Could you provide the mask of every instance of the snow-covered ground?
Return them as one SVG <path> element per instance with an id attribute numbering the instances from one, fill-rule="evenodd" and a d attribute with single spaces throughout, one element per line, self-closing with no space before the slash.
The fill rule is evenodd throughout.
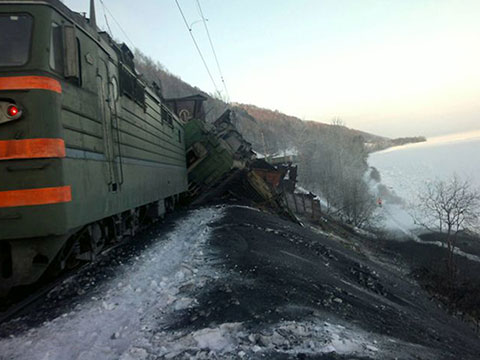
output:
<path id="1" fill-rule="evenodd" d="M 177 223 L 174 229 L 160 238 L 131 262 L 123 265 L 115 278 L 98 285 L 94 292 L 70 310 L 25 332 L 0 339 L 0 359 L 65 360 L 113 359 L 128 360 L 170 358 L 210 359 L 215 358 L 260 358 L 271 353 L 320 355 L 328 353 L 374 358 L 409 358 L 418 351 L 428 353 L 427 349 L 384 335 L 363 330 L 358 324 L 351 324 L 331 314 L 316 313 L 299 321 L 281 320 L 277 322 L 252 324 L 243 322 L 226 322 L 211 323 L 202 328 L 179 325 L 189 309 L 198 306 L 197 297 L 212 283 L 223 281 L 230 284 L 238 275 L 228 271 L 219 271 L 217 254 L 209 245 L 215 223 L 222 219 L 227 209 L 222 207 L 195 209 Z M 342 303 L 341 298 L 334 298 L 333 302 Z"/>
<path id="2" fill-rule="evenodd" d="M 5 359 L 59 360 L 72 359 L 145 359 L 150 352 L 161 353 L 163 344 L 162 337 L 152 330 L 168 325 L 170 315 L 174 312 L 194 305 L 196 299 L 182 296 L 180 289 L 193 284 L 199 288 L 206 282 L 206 276 L 211 277 L 220 276 L 214 272 L 209 272 L 203 251 L 204 245 L 211 232 L 208 224 L 222 216 L 223 208 L 209 208 L 194 211 L 185 219 L 180 221 L 175 229 L 136 259 L 132 265 L 126 266 L 114 281 L 104 284 L 98 295 L 79 305 L 72 311 L 16 337 L 0 339 L 0 358 Z"/>

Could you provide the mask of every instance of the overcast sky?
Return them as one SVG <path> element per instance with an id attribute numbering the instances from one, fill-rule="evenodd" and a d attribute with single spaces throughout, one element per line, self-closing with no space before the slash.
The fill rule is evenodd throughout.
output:
<path id="1" fill-rule="evenodd" d="M 204 0 L 200 0 L 225 78 L 231 100 L 279 110 L 303 119 L 327 122 L 338 115 L 351 127 L 390 137 L 421 135 L 431 136 L 480 129 L 480 0 Z M 190 38 L 174 0 L 103 0 L 127 34 L 134 46 L 163 64 L 166 68 L 186 81 L 211 93 L 214 88 Z M 221 89 L 221 81 L 202 25 L 195 0 L 178 0 L 205 56 L 217 84 Z M 87 11 L 89 0 L 64 0 L 75 11 Z M 109 16 L 109 24 L 115 38 L 129 42 Z M 101 27 L 105 28 L 102 4 L 97 0 L 97 17 Z"/>

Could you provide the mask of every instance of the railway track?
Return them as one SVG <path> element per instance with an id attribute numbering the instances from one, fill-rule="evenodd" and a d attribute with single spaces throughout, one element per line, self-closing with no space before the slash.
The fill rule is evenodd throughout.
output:
<path id="1" fill-rule="evenodd" d="M 90 265 L 95 264 L 96 260 L 92 262 L 86 262 L 49 281 L 42 285 L 31 294 L 20 295 L 18 300 L 13 300 L 11 305 L 9 305 L 5 311 L 0 311 L 0 324 L 5 323 L 19 315 L 26 310 L 32 305 L 41 299 L 58 286 L 67 280 L 75 276 L 84 269 Z M 125 240 L 106 248 L 101 252 L 101 256 L 104 256 L 129 241 Z M 28 289 L 24 292 L 27 293 Z"/>
<path id="2" fill-rule="evenodd" d="M 90 263 L 86 263 L 82 265 L 57 278 L 41 287 L 31 294 L 19 301 L 15 302 L 3 312 L 0 312 L 0 324 L 4 323 L 12 319 L 26 310 L 32 305 L 45 296 L 51 291 L 64 282 L 74 276 L 80 271 L 84 268 L 91 264 Z"/>

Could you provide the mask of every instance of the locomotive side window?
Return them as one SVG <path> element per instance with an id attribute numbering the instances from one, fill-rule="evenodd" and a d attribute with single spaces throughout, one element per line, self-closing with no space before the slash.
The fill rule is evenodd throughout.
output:
<path id="1" fill-rule="evenodd" d="M 2 15 L 0 17 L 0 66 L 18 66 L 25 65 L 29 58 L 33 19 L 28 15 Z"/>
<path id="2" fill-rule="evenodd" d="M 50 67 L 55 71 L 63 75 L 64 68 L 63 53 L 63 43 L 62 30 L 61 26 L 55 23 L 52 23 L 51 35 L 50 46 Z"/>
<path id="3" fill-rule="evenodd" d="M 119 97 L 118 83 L 115 77 L 112 77 L 111 80 L 110 84 L 111 88 L 111 93 L 113 97 L 114 100 L 117 101 Z"/>
<path id="4" fill-rule="evenodd" d="M 166 122 L 167 120 L 167 112 L 165 108 L 164 107 L 163 105 L 161 108 L 161 114 L 162 122 Z"/>
<path id="5" fill-rule="evenodd" d="M 80 39 L 77 36 L 76 40 L 78 60 L 78 75 L 77 82 L 78 86 L 82 86 L 82 56 Z"/>
<path id="6" fill-rule="evenodd" d="M 162 123 L 167 123 L 172 129 L 173 131 L 173 120 L 172 116 L 168 110 L 162 105 L 161 110 Z"/>
<path id="7" fill-rule="evenodd" d="M 136 102 L 143 107 L 145 107 L 145 90 L 141 84 L 136 77 L 121 64 L 120 63 L 119 70 L 120 90 L 121 94 L 125 94 L 131 99 Z"/>
<path id="8" fill-rule="evenodd" d="M 63 67 L 60 72 L 69 80 L 78 85 L 82 85 L 82 77 L 81 54 L 80 42 L 78 38 L 75 26 L 70 24 L 61 25 L 61 44 L 56 48 L 63 50 L 59 56 L 62 57 Z"/>

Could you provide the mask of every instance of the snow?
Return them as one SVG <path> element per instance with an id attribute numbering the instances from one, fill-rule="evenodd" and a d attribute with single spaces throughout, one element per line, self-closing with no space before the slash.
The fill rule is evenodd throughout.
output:
<path id="1" fill-rule="evenodd" d="M 234 338 L 232 335 L 237 332 L 242 325 L 239 323 L 225 323 L 216 328 L 208 328 L 202 329 L 191 334 L 191 337 L 196 341 L 197 345 L 200 349 L 206 349 L 215 351 L 220 352 L 231 351 L 233 350 Z"/>
<path id="2" fill-rule="evenodd" d="M 463 134 L 456 134 L 446 137 L 433 138 L 424 143 L 420 143 L 396 147 L 369 155 L 369 164 L 377 168 L 380 172 L 383 184 L 392 189 L 407 203 L 414 203 L 418 194 L 427 182 L 437 179 L 448 179 L 455 173 L 462 178 L 469 179 L 475 187 L 480 188 L 480 162 L 476 161 L 476 157 L 480 150 L 480 131 Z"/>
<path id="3" fill-rule="evenodd" d="M 241 205 L 231 205 L 228 207 L 233 207 L 246 209 L 258 212 L 261 212 L 261 210 L 257 208 L 249 206 Z"/>
<path id="4" fill-rule="evenodd" d="M 161 346 L 157 347 L 156 356 L 167 358 L 173 358 L 180 355 L 184 358 L 196 359 L 201 358 L 221 358 L 251 356 L 255 354 L 266 355 L 274 353 L 280 353 L 293 355 L 300 353 L 314 355 L 333 353 L 344 355 L 368 356 L 373 357 L 377 354 L 395 354 L 399 357 L 413 345 L 404 343 L 379 334 L 372 334 L 349 324 L 340 325 L 325 321 L 321 318 L 311 318 L 301 322 L 291 321 L 281 321 L 260 330 L 254 330 L 243 323 L 224 323 L 214 327 L 209 327 L 191 332 L 162 332 Z"/>
<path id="5" fill-rule="evenodd" d="M 290 355 L 301 353 L 315 355 L 331 353 L 373 358 L 410 358 L 412 347 L 417 350 L 417 346 L 395 340 L 385 335 L 367 332 L 356 325 L 334 318 L 330 315 L 317 313 L 300 321 L 289 321 L 281 320 L 275 323 L 243 322 L 212 323 L 202 328 L 180 327 L 177 323 L 182 313 L 198 304 L 197 299 L 209 281 L 234 281 L 227 273 L 220 273 L 211 264 L 216 262 L 207 244 L 212 232 L 211 223 L 222 218 L 225 207 L 215 207 L 192 211 L 189 216 L 178 221 L 174 229 L 160 238 L 131 263 L 126 264 L 116 278 L 97 287 L 92 295 L 69 312 L 15 337 L 0 339 L 0 357 L 8 359 L 75 360 L 104 359 L 137 360 L 163 358 L 187 358 L 196 359 L 268 357 L 275 353 Z M 335 302 L 343 301 L 336 297 Z"/>
<path id="6" fill-rule="evenodd" d="M 320 318 L 311 318 L 303 321 L 281 321 L 257 332 L 251 331 L 241 324 L 223 324 L 214 329 L 208 329 L 209 341 L 224 353 L 234 343 L 237 351 L 239 350 L 247 354 L 256 353 L 269 354 L 273 352 L 288 354 L 302 354 L 318 355 L 329 353 L 334 353 L 343 355 L 374 356 L 380 352 L 387 354 L 395 350 L 391 344 L 395 342 L 397 347 L 408 346 L 382 335 L 369 333 L 349 324 L 340 325 L 325 321 Z M 230 338 L 230 345 L 226 345 L 225 338 Z M 206 333 L 201 329 L 202 334 Z M 194 339 L 197 334 L 193 334 Z"/>
<path id="7" fill-rule="evenodd" d="M 389 203 L 387 199 L 383 199 L 383 206 L 379 210 L 384 216 L 383 226 L 392 233 L 400 234 L 400 238 L 408 238 L 418 242 L 427 243 L 417 236 L 425 230 L 415 223 L 412 215 L 418 195 L 424 188 L 427 183 L 437 179 L 447 180 L 455 174 L 464 179 L 468 179 L 474 186 L 480 189 L 480 162 L 472 160 L 472 155 L 480 153 L 480 130 L 468 133 L 456 134 L 430 139 L 426 142 L 391 148 L 383 151 L 371 154 L 369 158 L 369 164 L 379 169 L 381 176 L 381 183 L 404 199 L 404 204 Z M 455 249 L 456 253 L 474 261 L 480 261 L 479 257 L 464 252 L 459 249 Z M 372 191 L 376 193 L 378 184 L 371 182 Z M 428 244 L 439 246 L 445 246 L 440 242 L 428 242 Z"/>
<path id="8" fill-rule="evenodd" d="M 99 295 L 91 297 L 90 301 L 80 304 L 71 312 L 52 320 L 17 337 L 0 339 L 0 354 L 9 359 L 42 359 L 46 360 L 81 359 L 145 359 L 151 350 L 150 341 L 151 329 L 158 328 L 159 323 L 166 322 L 168 314 L 194 305 L 196 300 L 180 296 L 180 287 L 192 284 L 201 288 L 205 276 L 216 276 L 206 266 L 202 250 L 211 233 L 209 223 L 220 218 L 224 210 L 220 208 L 208 208 L 194 211 L 185 219 L 178 223 L 175 229 L 149 249 L 132 264 L 124 267 L 122 272 L 114 281 L 104 284 L 102 289 L 98 289 Z M 197 269 L 202 266 L 206 267 L 203 272 Z"/>
<path id="9" fill-rule="evenodd" d="M 457 134 L 429 139 L 425 142 L 396 147 L 369 155 L 369 164 L 378 169 L 381 175 L 381 182 L 404 200 L 404 205 L 396 204 L 389 204 L 385 198 L 383 204 L 386 217 L 385 227 L 389 229 L 398 230 L 407 234 L 419 229 L 410 216 L 417 200 L 418 194 L 422 192 L 426 184 L 436 179 L 448 179 L 454 174 L 471 181 L 474 186 L 480 188 L 480 162 L 473 160 L 472 155 L 480 153 L 480 131 Z"/>
<path id="10" fill-rule="evenodd" d="M 265 158 L 265 155 L 264 154 L 254 150 L 251 150 L 254 152 L 255 156 L 257 159 L 261 159 Z"/>
<path id="11" fill-rule="evenodd" d="M 438 241 L 424 241 L 417 235 L 425 231 L 414 224 L 412 217 L 404 207 L 403 205 L 397 205 L 387 204 L 383 206 L 383 210 L 387 216 L 385 216 L 384 226 L 392 232 L 398 231 L 402 235 L 401 237 L 410 239 L 420 243 L 432 245 L 432 246 L 445 247 L 445 243 Z M 480 257 L 463 251 L 458 248 L 454 248 L 454 253 L 461 256 L 465 257 L 470 260 L 480 262 Z"/>
<path id="12" fill-rule="evenodd" d="M 282 157 L 298 156 L 298 149 L 294 147 L 290 147 L 290 148 L 285 149 L 274 153 L 265 155 L 265 154 L 259 152 L 254 150 L 257 159 L 262 159 L 267 157 L 271 158 Z"/>
<path id="13" fill-rule="evenodd" d="M 291 147 L 286 149 L 278 151 L 278 152 L 270 156 L 272 157 L 291 156 L 297 156 L 298 154 L 298 149 L 295 147 Z"/>
<path id="14" fill-rule="evenodd" d="M 305 194 L 307 195 L 311 193 L 310 191 L 298 185 L 296 185 L 295 190 L 295 192 L 301 194 Z"/>

